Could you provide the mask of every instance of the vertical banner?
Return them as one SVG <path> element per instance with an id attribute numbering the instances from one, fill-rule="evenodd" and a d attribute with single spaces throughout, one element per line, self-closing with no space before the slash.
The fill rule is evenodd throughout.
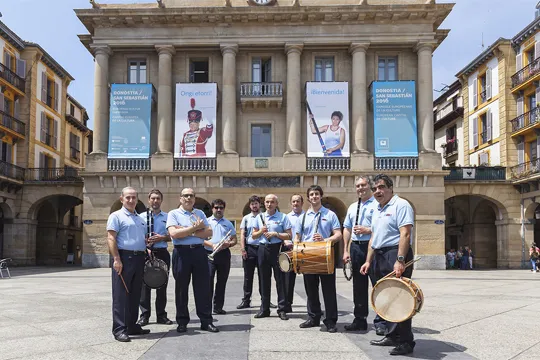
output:
<path id="1" fill-rule="evenodd" d="M 307 127 L 307 141 L 308 157 L 350 157 L 349 142 L 349 125 L 348 82 L 307 82 L 306 87 Z"/>
<path id="2" fill-rule="evenodd" d="M 175 138 L 174 156 L 177 158 L 183 158 L 187 157 L 196 158 L 216 157 L 216 140 L 215 129 L 217 109 L 217 85 L 214 83 L 177 83 L 176 88 Z"/>
<path id="3" fill-rule="evenodd" d="M 110 158 L 148 158 L 150 155 L 150 128 L 153 88 L 151 84 L 111 84 L 108 156 Z"/>
<path id="4" fill-rule="evenodd" d="M 378 82 L 376 81 L 372 83 L 372 90 L 374 118 L 375 157 L 418 157 L 418 152 L 416 102 L 415 81 L 388 81 Z"/>

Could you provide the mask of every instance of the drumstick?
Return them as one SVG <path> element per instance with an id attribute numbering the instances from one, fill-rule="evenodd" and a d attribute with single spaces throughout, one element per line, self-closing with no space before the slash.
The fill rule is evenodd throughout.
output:
<path id="1" fill-rule="evenodd" d="M 129 293 L 129 291 L 122 275 L 123 274 L 119 274 L 119 276 L 120 276 L 124 286 L 127 293 L 128 295 Z"/>
<path id="2" fill-rule="evenodd" d="M 361 196 L 358 200 L 356 216 L 355 223 L 356 227 L 358 225 L 359 215 L 361 204 Z M 352 241 L 352 233 L 351 236 L 347 245 L 347 251 L 350 255 L 350 249 Z M 352 231 L 354 235 L 354 226 L 352 230 Z M 348 262 L 352 261 L 350 260 L 350 258 Z"/>
<path id="3" fill-rule="evenodd" d="M 311 120 L 313 124 L 321 146 L 325 157 L 328 156 L 326 146 L 322 138 L 321 134 L 317 125 L 314 117 L 310 107 L 309 102 L 306 101 L 308 111 L 311 116 Z"/>
<path id="4" fill-rule="evenodd" d="M 405 269 L 414 263 L 421 259 L 421 257 L 416 258 L 418 259 L 414 259 L 405 264 L 404 270 Z M 379 280 L 380 281 L 385 279 L 396 274 L 396 271 L 393 271 L 384 277 Z"/>

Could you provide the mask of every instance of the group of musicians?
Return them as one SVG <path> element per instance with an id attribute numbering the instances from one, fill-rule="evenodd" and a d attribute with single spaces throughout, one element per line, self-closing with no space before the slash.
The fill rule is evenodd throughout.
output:
<path id="1" fill-rule="evenodd" d="M 336 214 L 322 205 L 323 189 L 317 185 L 310 186 L 306 194 L 310 207 L 304 212 L 304 198 L 298 193 L 291 197 L 292 212 L 285 214 L 278 210 L 278 197 L 271 193 L 264 198 L 265 211 L 261 212 L 261 199 L 255 195 L 249 198 L 250 213 L 242 218 L 240 242 L 244 273 L 243 297 L 237 309 L 250 308 L 253 289 L 253 280 L 257 268 L 261 306 L 254 318 L 270 317 L 271 279 L 273 272 L 278 296 L 277 315 L 282 320 L 287 320 L 292 308 L 296 273 L 281 271 L 278 262 L 279 253 L 292 247 L 294 242 L 337 242 L 344 240 L 343 261 L 352 263 L 353 279 L 354 321 L 344 327 L 346 331 L 367 331 L 369 278 L 373 284 L 394 270 L 397 276 L 412 277 L 412 267 L 405 267 L 405 263 L 414 257 L 410 245 L 414 214 L 409 203 L 393 193 L 393 182 L 388 176 L 381 174 L 372 179 L 362 176 L 355 183 L 358 200 L 349 207 L 343 226 L 343 234 Z M 177 332 L 184 333 L 190 320 L 188 306 L 188 288 L 192 280 L 196 309 L 202 331 L 220 332 L 213 324 L 213 315 L 227 314 L 223 308 L 227 281 L 231 264 L 231 253 L 229 248 L 237 244 L 237 235 L 233 224 L 224 217 L 226 202 L 220 199 L 212 201 L 212 216 L 207 218 L 201 210 L 194 208 L 195 196 L 193 189 L 182 189 L 179 208 L 166 213 L 161 210 L 163 194 L 155 188 L 148 196 L 148 202 L 154 228 L 150 234 L 147 229 L 148 213 L 138 214 L 135 209 L 139 196 L 133 187 L 123 188 L 120 199 L 124 207 L 110 215 L 107 225 L 109 250 L 113 258 L 112 285 L 113 307 L 113 335 L 117 341 L 130 342 L 130 335 L 146 335 L 151 331 L 143 328 L 149 321 L 151 313 L 151 290 L 143 284 L 144 263 L 149 251 L 170 266 L 175 280 L 175 295 Z M 325 308 L 324 324 L 328 332 L 335 333 L 338 316 L 335 271 L 331 274 L 304 274 L 304 284 L 307 297 L 307 318 L 300 328 L 319 327 L 323 315 L 319 295 L 319 283 L 321 287 Z M 384 338 L 370 342 L 376 346 L 392 346 L 391 355 L 404 355 L 412 352 L 415 346 L 411 319 L 400 323 L 390 323 L 377 316 L 374 321 L 375 332 Z M 156 291 L 156 316 L 158 324 L 172 324 L 166 313 L 166 285 Z M 172 262 L 167 249 L 167 242 L 172 240 L 174 247 Z M 142 313 L 138 319 L 139 306 Z"/>

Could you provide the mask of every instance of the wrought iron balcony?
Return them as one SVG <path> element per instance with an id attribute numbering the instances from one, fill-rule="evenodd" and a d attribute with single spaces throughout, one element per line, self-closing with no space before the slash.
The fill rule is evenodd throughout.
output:
<path id="1" fill-rule="evenodd" d="M 83 181 L 82 177 L 79 174 L 77 169 L 73 168 L 63 167 L 65 168 L 30 168 L 26 170 L 25 182 L 29 183 L 44 182 L 61 182 L 82 183 Z"/>
<path id="2" fill-rule="evenodd" d="M 512 133 L 516 132 L 522 129 L 526 128 L 539 122 L 540 120 L 540 108 L 536 107 L 530 111 L 511 120 L 512 129 Z"/>
<path id="3" fill-rule="evenodd" d="M 24 181 L 25 177 L 25 169 L 10 163 L 0 160 L 0 175 L 8 178 L 20 181 Z"/>
<path id="4" fill-rule="evenodd" d="M 3 64 L 0 63 L 0 78 L 4 79 L 5 80 L 19 90 L 23 92 L 25 92 L 25 80 L 19 76 L 14 72 L 8 68 Z"/>
<path id="5" fill-rule="evenodd" d="M 516 87 L 523 84 L 534 77 L 540 73 L 540 58 L 537 58 L 529 64 L 519 71 L 513 75 L 511 79 L 512 81 L 512 88 Z"/>
<path id="6" fill-rule="evenodd" d="M 150 158 L 141 158 L 139 159 L 108 159 L 108 171 L 122 172 L 143 171 L 150 171 Z"/>
<path id="7" fill-rule="evenodd" d="M 458 152 L 458 139 L 454 139 L 452 140 L 448 140 L 445 145 L 445 150 L 444 157 L 446 158 L 457 154 Z"/>
<path id="8" fill-rule="evenodd" d="M 418 157 L 386 157 L 384 158 L 375 158 L 375 170 L 395 171 L 412 170 L 418 170 Z"/>
<path id="9" fill-rule="evenodd" d="M 268 108 L 275 105 L 279 108 L 281 107 L 283 98 L 283 87 L 281 82 L 243 82 L 240 86 L 240 98 L 243 108 L 247 108 L 247 105 L 251 105 L 255 108 L 260 107 Z"/>
<path id="10" fill-rule="evenodd" d="M 535 175 L 540 173 L 540 159 L 535 159 L 530 161 L 519 164 L 510 168 L 511 176 L 513 180 L 516 180 L 524 178 Z"/>
<path id="11" fill-rule="evenodd" d="M 8 114 L 3 111 L 0 110 L 0 125 L 1 125 L 21 135 L 21 136 L 25 136 L 25 124 L 19 120 Z"/>
<path id="12" fill-rule="evenodd" d="M 443 167 L 443 170 L 450 170 L 450 174 L 444 177 L 445 181 L 506 181 L 506 167 L 485 167 L 481 166 L 479 167 Z"/>
<path id="13" fill-rule="evenodd" d="M 455 98 L 450 102 L 448 102 L 442 106 L 440 108 L 434 115 L 435 130 L 455 119 L 463 115 L 464 108 L 463 107 L 463 98 L 460 96 Z"/>
<path id="14" fill-rule="evenodd" d="M 175 158 L 173 164 L 173 171 L 183 171 L 190 172 L 188 171 L 199 172 L 213 172 L 217 170 L 217 163 L 216 158 Z"/>
<path id="15" fill-rule="evenodd" d="M 350 171 L 350 158 L 346 157 L 323 157 L 321 158 L 307 158 L 307 171 L 324 171 L 333 172 Z"/>

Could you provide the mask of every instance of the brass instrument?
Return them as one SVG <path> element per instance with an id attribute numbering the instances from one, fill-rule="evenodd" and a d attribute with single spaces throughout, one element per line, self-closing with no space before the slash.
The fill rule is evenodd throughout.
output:
<path id="1" fill-rule="evenodd" d="M 225 243 L 226 242 L 230 240 L 231 236 L 231 234 L 230 236 L 232 230 L 229 230 L 229 231 L 225 236 L 217 245 L 211 254 L 208 255 L 208 259 L 212 261 L 214 260 L 214 257 L 217 252 L 219 252 Z"/>

